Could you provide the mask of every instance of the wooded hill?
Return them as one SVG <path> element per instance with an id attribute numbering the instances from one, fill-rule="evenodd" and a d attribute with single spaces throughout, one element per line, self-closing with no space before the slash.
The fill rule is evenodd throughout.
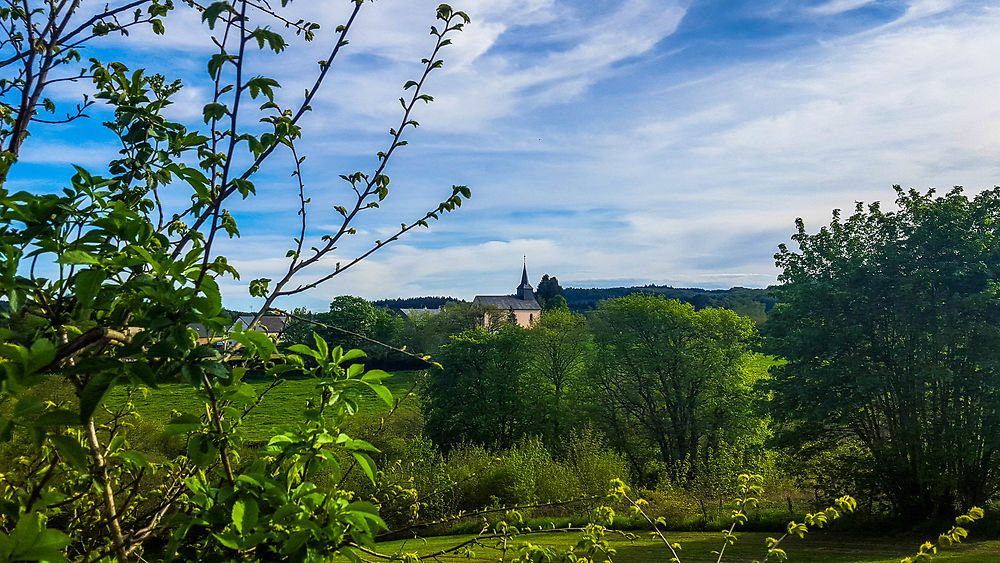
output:
<path id="1" fill-rule="evenodd" d="M 674 299 L 694 305 L 698 310 L 708 307 L 726 308 L 753 319 L 757 323 L 767 321 L 767 314 L 776 302 L 767 289 L 758 289 L 735 287 L 730 289 L 710 290 L 698 288 L 676 288 L 668 286 L 647 285 L 641 286 L 602 288 L 576 288 L 570 287 L 562 289 L 562 293 L 570 309 L 575 312 L 584 312 L 595 309 L 598 302 L 638 293 L 662 295 L 668 299 Z M 397 311 L 402 308 L 438 308 L 450 301 L 465 302 L 451 297 L 411 297 L 371 301 L 373 306 L 391 309 Z"/>
<path id="2" fill-rule="evenodd" d="M 669 286 L 646 285 L 642 286 L 606 288 L 578 288 L 568 287 L 563 290 L 563 295 L 570 309 L 576 312 L 585 312 L 596 308 L 597 304 L 603 300 L 616 298 L 638 293 L 656 295 L 662 295 L 668 299 L 674 299 L 694 305 L 696 309 L 711 307 L 730 309 L 741 315 L 747 316 L 758 322 L 767 321 L 767 314 L 777 301 L 770 294 L 768 289 L 758 289 L 735 287 L 730 289 L 710 290 L 698 288 L 676 288 Z"/>

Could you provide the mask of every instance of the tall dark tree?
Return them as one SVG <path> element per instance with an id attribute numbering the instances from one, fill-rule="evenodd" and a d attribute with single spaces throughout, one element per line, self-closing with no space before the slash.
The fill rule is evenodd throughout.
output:
<path id="1" fill-rule="evenodd" d="M 775 259 L 782 272 L 776 294 L 783 304 L 776 307 L 768 324 L 772 351 L 788 359 L 788 364 L 773 369 L 774 413 L 804 439 L 820 434 L 855 436 L 871 453 L 881 484 L 900 512 L 910 515 L 944 513 L 996 497 L 1000 480 L 1000 237 L 1000 189 L 987 191 L 969 200 L 958 187 L 941 198 L 896 187 L 898 211 L 884 212 L 877 202 L 866 207 L 859 203 L 853 215 L 845 219 L 836 210 L 829 226 L 809 235 L 801 219 L 796 222 L 797 253 L 782 245 Z"/>
<path id="2" fill-rule="evenodd" d="M 556 277 L 551 277 L 546 274 L 542 276 L 542 277 L 537 287 L 536 294 L 537 299 L 544 307 L 544 304 L 556 296 L 563 294 L 563 289 L 560 285 Z"/>

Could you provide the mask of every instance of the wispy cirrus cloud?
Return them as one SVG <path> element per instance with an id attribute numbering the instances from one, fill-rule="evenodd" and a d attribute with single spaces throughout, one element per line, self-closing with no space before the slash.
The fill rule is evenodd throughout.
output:
<path id="1" fill-rule="evenodd" d="M 809 11 L 816 14 L 825 15 L 833 15 L 857 9 L 867 5 L 873 4 L 877 0 L 830 0 L 817 6 L 811 7 Z"/>

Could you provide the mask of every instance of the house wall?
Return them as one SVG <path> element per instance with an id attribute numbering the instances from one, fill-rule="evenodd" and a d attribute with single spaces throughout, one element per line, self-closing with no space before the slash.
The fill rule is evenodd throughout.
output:
<path id="1" fill-rule="evenodd" d="M 541 312 L 539 308 L 538 310 L 517 310 L 513 311 L 516 323 L 520 326 L 524 328 L 530 327 L 531 323 L 538 319 Z M 491 325 L 490 321 L 489 314 L 484 316 L 483 322 L 484 326 Z M 505 321 L 508 317 L 510 312 L 508 311 L 502 313 L 501 320 Z"/>
<path id="2" fill-rule="evenodd" d="M 527 328 L 540 315 L 540 310 L 516 310 L 514 312 L 516 321 L 519 326 Z"/>

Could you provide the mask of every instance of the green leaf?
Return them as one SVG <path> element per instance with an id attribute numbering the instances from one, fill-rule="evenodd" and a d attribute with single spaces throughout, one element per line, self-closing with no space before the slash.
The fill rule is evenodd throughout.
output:
<path id="1" fill-rule="evenodd" d="M 270 278 L 258 278 L 251 281 L 249 285 L 249 292 L 252 297 L 265 297 L 268 290 L 268 285 L 271 280 Z"/>
<path id="2" fill-rule="evenodd" d="M 103 271 L 96 269 L 85 269 L 76 273 L 74 278 L 75 294 L 78 303 L 84 307 L 91 307 L 105 278 Z"/>
<path id="3" fill-rule="evenodd" d="M 241 546 L 238 538 L 231 531 L 224 534 L 212 534 L 223 546 L 233 550 L 239 550 Z"/>
<path id="4" fill-rule="evenodd" d="M 362 380 L 373 392 L 389 406 L 394 406 L 394 397 L 390 390 L 385 386 L 378 383 L 374 383 Z"/>
<path id="5" fill-rule="evenodd" d="M 50 435 L 49 439 L 64 460 L 70 465 L 80 470 L 87 468 L 88 464 L 88 456 L 86 451 L 77 440 L 64 435 L 57 435 Z"/>
<path id="6" fill-rule="evenodd" d="M 205 8 L 202 14 L 202 21 L 208 23 L 210 29 L 214 29 L 214 26 L 223 11 L 230 11 L 229 2 L 219 1 L 211 4 Z"/>
<path id="7" fill-rule="evenodd" d="M 95 265 L 99 263 L 98 259 L 89 253 L 81 250 L 69 250 L 60 255 L 57 261 L 60 264 L 70 265 L 81 264 Z"/>
<path id="8" fill-rule="evenodd" d="M 293 353 L 305 355 L 312 357 L 316 357 L 317 352 L 307 346 L 303 344 L 295 344 L 288 347 L 287 350 Z"/>
<path id="9" fill-rule="evenodd" d="M 163 433 L 164 436 L 170 436 L 194 431 L 201 428 L 201 421 L 200 417 L 190 414 L 182 414 L 171 419 L 166 426 Z"/>
<path id="10" fill-rule="evenodd" d="M 374 485 L 375 482 L 375 465 L 373 460 L 366 453 L 354 451 L 353 450 L 352 455 L 365 474 Z"/>
<path id="11" fill-rule="evenodd" d="M 257 331 L 251 331 L 243 334 L 252 342 L 253 347 L 260 358 L 266 359 L 277 353 L 277 349 L 275 344 L 267 334 Z"/>
<path id="12" fill-rule="evenodd" d="M 221 312 L 222 306 L 222 301 L 221 292 L 217 282 L 214 278 L 207 276 L 202 279 L 201 290 L 204 295 L 206 305 L 204 308 L 198 307 L 205 316 L 213 317 Z"/>
<path id="13" fill-rule="evenodd" d="M 29 513 L 20 515 L 16 526 L 10 536 L 13 548 L 9 554 L 9 560 L 13 561 L 24 560 L 30 561 L 61 562 L 66 560 L 62 551 L 70 542 L 70 538 L 61 531 L 46 528 L 46 517 L 37 513 Z"/>
<path id="14" fill-rule="evenodd" d="M 219 450 L 208 435 L 199 433 L 191 436 L 188 445 L 187 454 L 189 459 L 197 466 L 204 467 L 217 462 Z"/>
<path id="15" fill-rule="evenodd" d="M 81 424 L 80 415 L 78 413 L 64 409 L 53 409 L 47 411 L 34 420 L 34 426 L 76 426 Z"/>
<path id="16" fill-rule="evenodd" d="M 216 102 L 212 102 L 205 105 L 203 109 L 203 114 L 204 122 L 206 123 L 223 118 L 228 113 L 227 107 L 223 104 Z"/>
<path id="17" fill-rule="evenodd" d="M 231 516 L 234 525 L 238 532 L 242 535 L 253 529 L 256 524 L 258 519 L 259 509 L 257 502 L 252 499 L 245 500 L 239 499 L 234 503 Z"/>
<path id="18" fill-rule="evenodd" d="M 316 354 L 313 356 L 318 360 L 324 360 L 330 357 L 330 351 L 327 342 L 317 333 L 313 331 L 313 336 L 316 347 Z M 339 346 L 335 349 L 339 352 Z"/>
<path id="19" fill-rule="evenodd" d="M 393 374 L 377 369 L 366 371 L 361 380 L 368 382 L 373 382 L 377 383 L 387 378 L 391 378 Z"/>
<path id="20" fill-rule="evenodd" d="M 138 469 L 148 469 L 150 466 L 145 456 L 139 451 L 121 451 L 113 453 L 111 457 L 120 459 Z"/>
<path id="21" fill-rule="evenodd" d="M 360 358 L 365 358 L 367 354 L 363 351 L 358 349 L 350 349 L 340 357 L 338 361 L 338 365 L 348 361 Z"/>
<path id="22" fill-rule="evenodd" d="M 33 342 L 27 354 L 25 370 L 26 374 L 30 374 L 42 369 L 51 364 L 55 358 L 56 348 L 53 342 L 44 338 L 39 338 Z"/>
<path id="23" fill-rule="evenodd" d="M 116 381 L 118 376 L 111 372 L 99 372 L 91 377 L 79 394 L 80 398 L 80 422 L 84 423 L 90 419 L 94 411 L 101 403 L 106 393 Z"/>
<path id="24" fill-rule="evenodd" d="M 136 361 L 127 364 L 127 368 L 130 375 L 150 387 L 157 388 L 155 374 L 150 366 L 144 361 Z"/>

